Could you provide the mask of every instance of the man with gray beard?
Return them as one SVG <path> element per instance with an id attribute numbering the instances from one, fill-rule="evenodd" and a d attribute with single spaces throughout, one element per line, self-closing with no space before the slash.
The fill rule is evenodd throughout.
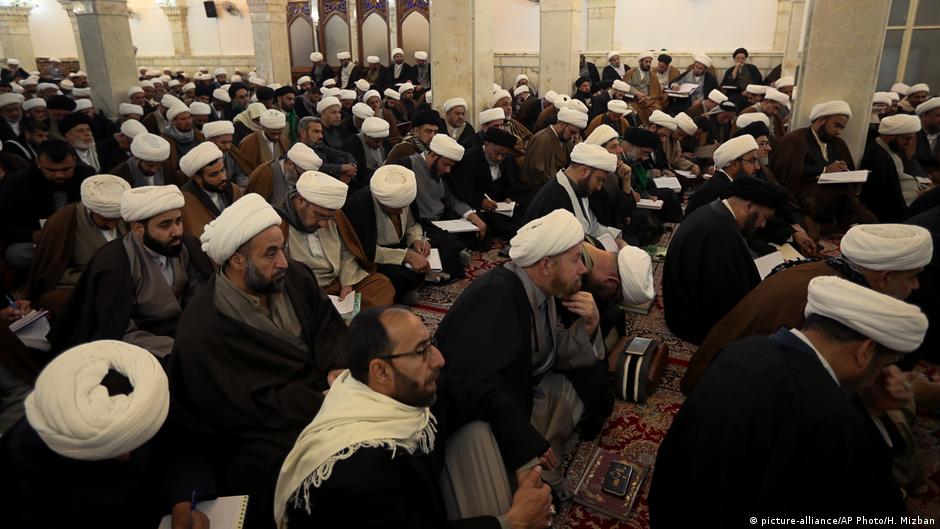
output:
<path id="1" fill-rule="evenodd" d="M 97 172 L 101 170 L 101 165 L 99 161 L 96 146 L 91 127 L 92 123 L 91 118 L 84 114 L 79 112 L 75 112 L 62 119 L 58 124 L 59 131 L 73 148 L 81 163 L 93 168 Z"/>

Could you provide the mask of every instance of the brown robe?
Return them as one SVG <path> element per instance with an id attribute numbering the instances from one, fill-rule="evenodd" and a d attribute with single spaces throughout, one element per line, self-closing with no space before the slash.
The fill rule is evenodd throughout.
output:
<path id="1" fill-rule="evenodd" d="M 188 179 L 185 176 L 178 168 L 173 169 L 168 160 L 161 164 L 162 169 L 166 185 L 172 184 L 181 187 L 185 184 Z M 112 169 L 108 174 L 114 175 L 124 179 L 133 186 L 133 176 L 129 164 L 136 158 L 131 158 Z"/>
<path id="2" fill-rule="evenodd" d="M 654 68 L 651 68 L 648 73 L 649 79 L 649 88 L 646 101 L 642 103 L 639 102 L 639 97 L 637 97 L 637 103 L 640 109 L 638 113 L 641 120 L 644 124 L 648 123 L 649 117 L 653 111 L 662 109 L 663 94 L 663 90 L 660 84 Z M 630 80 L 639 75 L 639 67 L 635 67 L 628 70 L 624 77 L 624 81 L 633 86 L 635 83 Z"/>
<path id="3" fill-rule="evenodd" d="M 407 142 L 400 142 L 391 149 L 383 165 L 387 165 L 400 159 L 407 158 L 419 152 L 414 146 Z"/>
<path id="4" fill-rule="evenodd" d="M 198 186 L 195 181 L 191 181 L 183 187 L 184 205 L 181 211 L 184 231 L 199 239 L 208 223 L 218 217 L 221 213 L 205 194 L 197 195 L 191 187 Z M 242 190 L 237 186 L 230 183 L 231 197 L 230 205 L 242 197 Z"/>
<path id="5" fill-rule="evenodd" d="M 771 118 L 772 134 L 770 140 L 775 144 L 777 140 L 783 137 L 786 133 L 785 127 L 782 121 L 778 115 L 767 115 Z M 764 112 L 762 110 L 758 109 L 756 105 L 752 105 L 742 110 L 741 114 L 760 112 Z M 732 126 L 732 136 L 737 132 L 737 128 L 736 124 Z"/>
<path id="6" fill-rule="evenodd" d="M 584 133 L 585 137 L 588 137 L 596 128 L 605 123 L 605 117 L 608 114 L 605 112 L 594 117 L 590 122 Z M 618 133 L 619 137 L 623 137 L 626 131 L 630 126 L 629 122 L 621 116 L 619 116 L 617 121 L 613 123 L 618 126 L 611 125 Z"/>
<path id="7" fill-rule="evenodd" d="M 549 124 L 549 120 L 556 117 L 558 113 L 559 109 L 552 105 L 542 110 L 539 114 L 536 120 L 533 132 L 538 132 L 544 129 Z"/>
<path id="8" fill-rule="evenodd" d="M 171 168 L 172 171 L 179 172 L 183 179 L 187 180 L 184 174 L 180 172 L 178 150 L 176 141 L 171 137 L 163 133 L 162 137 L 170 144 L 170 154 L 166 162 L 163 164 L 165 168 Z M 194 143 L 198 144 L 206 140 L 200 131 L 194 129 Z"/>
<path id="9" fill-rule="evenodd" d="M 245 174 L 250 176 L 252 172 L 253 168 L 240 149 L 236 146 L 232 145 L 228 154 L 232 156 L 236 163 Z"/>
<path id="10" fill-rule="evenodd" d="M 383 108 L 381 117 L 389 123 L 389 135 L 387 139 L 391 145 L 395 146 L 401 142 L 403 137 L 399 129 L 397 120 L 395 118 L 393 113 L 387 108 Z"/>
<path id="11" fill-rule="evenodd" d="M 547 127 L 534 135 L 527 147 L 524 161 L 521 167 L 520 180 L 523 185 L 532 190 L 537 190 L 546 182 L 554 179 L 558 171 L 568 165 L 570 153 L 573 147 L 573 142 L 561 142 L 557 135 L 551 127 Z"/>
<path id="12" fill-rule="evenodd" d="M 262 164 L 273 159 L 272 155 L 261 144 L 263 131 L 256 131 L 244 137 L 238 146 L 245 161 L 251 169 L 248 174 Z M 290 148 L 289 138 L 285 134 L 281 134 L 279 141 L 282 154 L 286 153 Z"/>

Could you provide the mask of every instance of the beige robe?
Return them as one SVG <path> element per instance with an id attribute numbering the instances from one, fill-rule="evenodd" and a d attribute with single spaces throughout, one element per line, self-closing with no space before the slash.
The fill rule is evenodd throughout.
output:
<path id="1" fill-rule="evenodd" d="M 381 207 L 373 196 L 377 228 L 377 245 L 375 255 L 375 262 L 379 264 L 402 265 L 408 248 L 395 248 L 399 243 L 400 239 L 390 217 Z M 399 216 L 402 228 L 406 246 L 410 247 L 415 241 L 419 240 L 424 236 L 423 231 L 414 218 L 409 208 L 404 208 Z"/>
<path id="2" fill-rule="evenodd" d="M 325 287 L 337 281 L 342 286 L 353 286 L 366 278 L 370 274 L 361 268 L 356 260 L 343 243 L 335 223 L 330 221 L 328 227 L 319 229 L 314 233 L 310 234 L 301 232 L 292 226 L 288 226 L 288 255 L 291 259 L 301 262 L 313 271 L 320 286 Z"/>

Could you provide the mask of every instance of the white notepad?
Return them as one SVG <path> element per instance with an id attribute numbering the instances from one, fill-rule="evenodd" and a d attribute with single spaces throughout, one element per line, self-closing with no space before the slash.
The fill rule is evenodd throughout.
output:
<path id="1" fill-rule="evenodd" d="M 479 231 L 479 228 L 472 223 L 464 219 L 457 219 L 453 220 L 433 221 L 431 223 L 443 230 L 453 233 L 463 233 Z"/>
<path id="2" fill-rule="evenodd" d="M 329 297 L 337 311 L 340 315 L 345 316 L 353 313 L 356 309 L 357 303 L 361 297 L 361 293 L 357 292 L 350 292 L 341 302 L 338 296 L 333 295 L 329 295 Z"/>
<path id="3" fill-rule="evenodd" d="M 682 83 L 677 90 L 664 90 L 664 94 L 665 93 L 670 96 L 683 98 L 687 98 L 695 91 L 700 87 L 694 83 Z"/>
<path id="4" fill-rule="evenodd" d="M 821 184 L 839 184 L 862 183 L 866 182 L 869 171 L 867 170 L 857 170 L 855 171 L 850 171 L 826 173 L 819 175 L 817 183 Z"/>
<path id="5" fill-rule="evenodd" d="M 442 265 L 439 250 L 435 248 L 432 248 L 428 257 L 427 258 L 429 265 L 430 270 L 436 272 L 442 271 Z"/>
<path id="6" fill-rule="evenodd" d="M 646 199 L 640 199 L 637 203 L 637 208 L 644 209 L 658 210 L 662 209 L 664 203 L 662 200 Z"/>
<path id="7" fill-rule="evenodd" d="M 37 310 L 33 309 L 28 313 L 24 315 L 21 319 L 15 321 L 9 325 L 9 330 L 15 333 L 26 327 L 30 326 L 41 318 L 46 319 L 44 318 L 49 312 L 45 310 Z"/>
<path id="8" fill-rule="evenodd" d="M 513 216 L 516 203 L 514 202 L 498 202 L 495 212 L 500 214 L 511 217 Z"/>
<path id="9" fill-rule="evenodd" d="M 757 267 L 762 280 L 768 276 L 774 267 L 785 262 L 783 254 L 779 251 L 776 251 L 755 259 L 754 262 Z"/>
<path id="10" fill-rule="evenodd" d="M 695 174 L 690 171 L 680 170 L 674 170 L 675 173 L 686 178 L 693 179 L 698 178 Z"/>
<path id="11" fill-rule="evenodd" d="M 677 192 L 681 192 L 682 188 L 678 178 L 674 177 L 661 177 L 659 178 L 654 178 L 653 181 L 657 188 L 664 189 L 668 189 Z"/>
<path id="12" fill-rule="evenodd" d="M 247 495 L 233 496 L 221 497 L 217 499 L 198 502 L 195 508 L 207 515 L 212 529 L 242 529 L 249 499 Z M 162 518 L 158 529 L 172 529 L 171 515 L 167 515 Z"/>

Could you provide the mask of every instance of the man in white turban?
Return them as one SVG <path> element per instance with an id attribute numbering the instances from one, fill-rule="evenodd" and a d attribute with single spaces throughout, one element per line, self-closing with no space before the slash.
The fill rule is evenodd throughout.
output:
<path id="1" fill-rule="evenodd" d="M 108 527 L 154 527 L 164 513 L 171 513 L 173 526 L 189 528 L 209 526 L 206 514 L 192 509 L 192 502 L 216 498 L 214 479 L 202 456 L 174 430 L 179 427 L 168 416 L 170 401 L 167 377 L 157 359 L 139 347 L 118 341 L 100 340 L 77 346 L 55 357 L 40 374 L 26 402 L 26 418 L 5 434 L 3 458 L 7 461 L 11 508 L 5 514 L 11 526 L 33 527 L 100 526 L 102 513 L 108 512 Z M 66 500 L 49 509 L 46 484 L 53 479 Z"/>
<path id="2" fill-rule="evenodd" d="M 920 118 L 922 126 L 921 132 L 916 135 L 917 143 L 915 157 L 925 171 L 930 172 L 940 169 L 940 97 L 932 97 L 916 107 L 916 115 Z"/>
<path id="3" fill-rule="evenodd" d="M 557 122 L 548 126 L 534 135 L 528 144 L 521 170 L 520 181 L 533 195 L 546 182 L 550 181 L 558 171 L 565 167 L 576 140 L 580 138 L 581 132 L 587 125 L 587 114 L 578 111 L 570 108 L 563 108 L 558 111 Z"/>
<path id="4" fill-rule="evenodd" d="M 130 183 L 132 187 L 136 187 L 171 184 L 180 186 L 185 183 L 185 176 L 175 169 L 170 167 L 171 146 L 165 138 L 148 132 L 136 134 L 130 145 L 131 157 L 111 170 L 111 174 L 122 177 Z"/>
<path id="5" fill-rule="evenodd" d="M 361 119 L 361 125 L 356 132 L 345 139 L 343 150 L 354 157 L 357 170 L 356 176 L 348 182 L 351 194 L 368 185 L 373 172 L 383 165 L 392 148 L 389 138 L 391 126 L 387 121 L 379 117 L 370 116 Z M 368 109 L 370 108 L 363 103 L 358 103 L 361 105 Z"/>
<path id="6" fill-rule="evenodd" d="M 175 104 L 165 112 L 170 125 L 163 130 L 161 136 L 169 143 L 170 149 L 166 167 L 167 171 L 177 171 L 180 158 L 204 140 L 204 136 L 196 129 L 191 109 L 185 104 Z"/>
<path id="7" fill-rule="evenodd" d="M 405 62 L 404 51 L 400 48 L 395 48 L 391 54 L 392 61 L 388 69 L 388 76 L 387 85 L 394 86 L 408 82 L 416 83 L 416 72 L 413 66 Z"/>
<path id="8" fill-rule="evenodd" d="M 216 218 L 228 207 L 242 196 L 242 190 L 237 186 L 232 185 L 226 172 L 223 153 L 213 142 L 207 141 L 199 145 L 180 160 L 181 171 L 190 179 L 181 189 L 185 202 L 182 212 L 182 218 L 184 230 L 195 237 L 200 237 L 206 224 Z"/>
<path id="9" fill-rule="evenodd" d="M 593 438 L 612 409 L 613 397 L 603 360 L 605 352 L 598 327 L 599 317 L 592 295 L 582 290 L 581 278 L 586 269 L 581 256 L 581 243 L 585 234 L 578 219 L 567 210 L 560 209 L 525 224 L 511 241 L 510 262 L 475 280 L 461 294 L 440 324 L 436 336 L 442 350 L 447 350 L 449 374 L 498 382 L 521 410 L 530 417 L 533 425 L 551 444 L 555 457 L 563 458 L 565 443 L 569 441 L 576 427 L 580 425 L 582 438 Z M 545 470 L 542 478 L 555 488 L 561 484 L 559 472 Z M 563 324 L 557 309 L 562 306 L 574 322 L 567 326 Z"/>
<path id="10" fill-rule="evenodd" d="M 393 301 L 395 292 L 389 279 L 376 271 L 375 262 L 368 257 L 353 227 L 341 209 L 346 201 L 349 186 L 326 174 L 312 170 L 301 174 L 295 185 L 290 188 L 284 201 L 276 209 L 286 223 L 287 254 L 289 258 L 306 266 L 316 277 L 318 283 L 326 293 L 337 296 L 341 302 L 349 295 L 361 296 L 361 308 L 390 305 Z"/>
<path id="11" fill-rule="evenodd" d="M 134 187 L 121 194 L 120 215 L 130 226 L 127 234 L 104 245 L 97 251 L 84 272 L 85 277 L 74 289 L 68 304 L 54 322 L 48 338 L 56 351 L 97 338 L 121 340 L 143 347 L 159 357 L 167 356 L 172 348 L 176 324 L 182 311 L 212 272 L 211 264 L 199 248 L 198 241 L 183 231 L 182 221 L 183 193 L 174 185 Z"/>
<path id="12" fill-rule="evenodd" d="M 632 88 L 631 93 L 635 95 L 640 111 L 641 119 L 647 117 L 653 110 L 660 109 L 662 105 L 663 88 L 660 84 L 657 76 L 651 68 L 653 57 L 652 52 L 641 52 L 636 58 L 636 65 L 627 71 L 622 80 Z"/>
<path id="13" fill-rule="evenodd" d="M 109 135 L 101 141 L 96 144 L 100 165 L 103 171 L 110 171 L 122 163 L 127 161 L 132 155 L 130 149 L 133 138 L 140 134 L 147 133 L 146 129 L 138 120 L 132 119 L 126 119 L 120 126 L 119 130 Z"/>
<path id="14" fill-rule="evenodd" d="M 203 134 L 206 141 L 214 144 L 223 152 L 223 161 L 227 177 L 234 185 L 244 188 L 248 183 L 251 172 L 249 163 L 242 154 L 240 149 L 234 143 L 235 129 L 233 123 L 227 120 L 219 120 L 207 123 L 203 128 Z"/>
<path id="15" fill-rule="evenodd" d="M 285 200 L 290 190 L 297 182 L 301 174 L 307 171 L 318 171 L 324 163 L 315 151 L 303 143 L 295 143 L 285 155 L 260 166 L 253 171 L 245 189 L 245 193 L 256 193 L 260 195 L 272 204 L 278 204 Z"/>
<path id="16" fill-rule="evenodd" d="M 202 247 L 218 268 L 178 323 L 176 345 L 168 367 L 175 402 L 194 423 L 185 425 L 210 434 L 198 448 L 206 452 L 214 468 L 235 468 L 239 471 L 218 476 L 220 490 L 238 490 L 252 497 L 246 515 L 246 526 L 269 527 L 273 516 L 271 501 L 279 467 L 300 431 L 318 412 L 325 392 L 344 364 L 339 346 L 347 328 L 306 267 L 287 257 L 281 216 L 258 194 L 246 194 L 206 226 L 201 238 Z"/>
<path id="17" fill-rule="evenodd" d="M 167 112 L 171 106 L 178 104 L 184 104 L 182 100 L 170 94 L 166 94 L 159 99 L 159 104 L 155 103 L 150 104 L 150 96 L 147 95 L 148 90 L 153 93 L 153 86 L 151 82 L 149 88 L 142 83 L 140 87 L 143 92 L 143 98 L 141 98 L 138 92 L 133 87 L 128 90 L 128 97 L 131 103 L 137 104 L 143 106 L 145 111 L 145 115 L 142 119 L 142 123 L 146 126 L 149 132 L 158 135 L 162 134 L 170 124 L 166 116 Z M 155 109 L 151 108 L 156 105 Z"/>
<path id="18" fill-rule="evenodd" d="M 342 123 L 344 118 L 343 113 L 343 107 L 341 102 L 338 98 L 331 96 L 326 96 L 317 105 L 317 111 L 321 120 L 323 129 L 323 142 L 330 147 L 337 149 L 341 149 L 343 145 L 343 140 Z"/>
<path id="19" fill-rule="evenodd" d="M 650 495 L 651 520 L 665 527 L 684 527 L 705 515 L 744 519 L 753 514 L 746 505 L 763 505 L 772 511 L 786 514 L 864 512 L 880 516 L 902 515 L 906 512 L 901 489 L 892 475 L 892 448 L 899 448 L 884 425 L 882 414 L 912 400 L 911 377 L 892 365 L 921 344 L 928 321 L 917 307 L 837 277 L 818 277 L 809 282 L 804 322 L 798 329 L 786 327 L 769 336 L 761 335 L 735 342 L 724 349 L 686 401 L 660 447 Z M 674 509 L 675 501 L 693 502 L 696 512 Z M 798 478 L 787 478 L 793 467 L 807 470 Z M 735 411 L 732 418 L 726 412 L 731 406 Z M 765 486 L 751 487 L 755 480 Z M 767 444 L 767 438 L 782 441 Z"/>
<path id="20" fill-rule="evenodd" d="M 474 129 L 472 125 L 466 122 L 465 118 L 467 110 L 467 102 L 462 98 L 453 98 L 444 102 L 442 109 L 444 113 L 444 120 L 448 135 L 460 143 L 474 134 Z"/>
<path id="21" fill-rule="evenodd" d="M 314 90 L 319 87 L 324 85 L 325 81 L 332 80 L 335 84 L 334 72 L 331 66 L 324 60 L 325 58 L 323 54 L 319 52 L 314 52 L 309 56 L 312 63 L 310 74 Z"/>
<path id="22" fill-rule="evenodd" d="M 900 113 L 883 118 L 877 128 L 877 137 L 867 145 L 859 167 L 869 170 L 867 179 L 862 186 L 860 201 L 882 222 L 899 222 L 907 218 L 907 209 L 913 202 L 927 187 L 916 179 L 911 168 L 912 157 L 907 154 L 916 151 L 917 135 L 923 126 L 919 117 L 907 114 Z"/>
<path id="23" fill-rule="evenodd" d="M 728 189 L 735 178 L 742 175 L 753 176 L 759 168 L 758 153 L 759 146 L 752 135 L 742 135 L 731 139 L 719 146 L 714 152 L 715 170 L 713 176 L 703 185 L 696 190 L 689 199 L 685 212 L 686 217 L 700 207 L 727 196 Z"/>
<path id="24" fill-rule="evenodd" d="M 259 118 L 260 128 L 244 137 L 238 145 L 243 156 L 253 170 L 258 167 L 277 159 L 287 152 L 291 145 L 288 135 L 284 132 L 287 125 L 287 116 L 278 109 L 267 109 L 262 112 Z"/>
<path id="25" fill-rule="evenodd" d="M 899 111 L 910 114 L 916 113 L 916 108 L 930 98 L 930 88 L 928 84 L 924 83 L 917 83 L 907 88 L 903 98 L 898 105 Z"/>
<path id="26" fill-rule="evenodd" d="M 106 243 L 125 234 L 128 226 L 121 219 L 120 206 L 121 196 L 130 186 L 125 180 L 112 175 L 102 174 L 86 178 L 81 185 L 81 201 L 67 205 L 49 217 L 36 244 L 26 298 L 33 300 L 35 304 L 56 314 L 63 309 L 73 289 L 96 251 Z"/>

